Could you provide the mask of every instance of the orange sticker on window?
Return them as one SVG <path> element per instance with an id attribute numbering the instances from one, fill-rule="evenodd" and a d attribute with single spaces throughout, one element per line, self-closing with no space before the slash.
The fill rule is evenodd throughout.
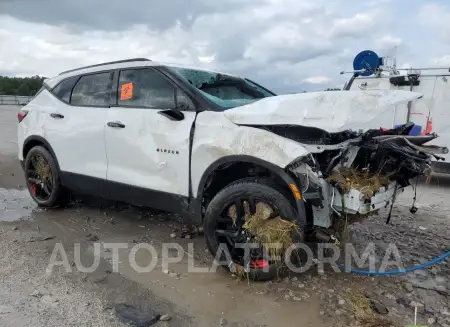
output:
<path id="1" fill-rule="evenodd" d="M 121 91 L 120 100 L 122 101 L 131 99 L 133 95 L 133 83 L 131 82 L 129 83 L 123 84 L 121 87 Z"/>

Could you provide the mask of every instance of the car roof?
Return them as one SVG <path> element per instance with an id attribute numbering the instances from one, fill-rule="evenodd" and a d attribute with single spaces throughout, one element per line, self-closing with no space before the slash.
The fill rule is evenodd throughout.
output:
<path id="1" fill-rule="evenodd" d="M 94 65 L 82 67 L 75 69 L 65 71 L 54 77 L 46 79 L 45 83 L 48 87 L 52 88 L 58 84 L 61 81 L 69 77 L 109 70 L 126 68 L 145 67 L 151 67 L 160 66 L 182 68 L 192 69 L 223 74 L 235 76 L 231 74 L 203 68 L 179 64 L 158 62 L 150 60 L 146 58 L 136 58 L 130 59 L 102 63 Z"/>

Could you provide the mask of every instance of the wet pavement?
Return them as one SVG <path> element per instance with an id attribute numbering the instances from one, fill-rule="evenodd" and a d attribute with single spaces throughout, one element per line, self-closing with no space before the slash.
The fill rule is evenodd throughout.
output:
<path id="1" fill-rule="evenodd" d="M 385 306 L 388 312 L 384 315 L 400 327 L 412 322 L 415 304 L 419 306 L 419 323 L 442 327 L 450 325 L 449 260 L 428 269 L 406 275 L 391 277 L 380 276 L 374 277 L 328 271 L 324 274 L 318 274 L 316 269 L 300 274 L 284 274 L 278 280 L 267 283 L 253 283 L 237 280 L 219 268 L 216 272 L 192 272 L 189 265 L 194 262 L 197 269 L 211 268 L 212 258 L 207 251 L 203 237 L 188 239 L 178 237 L 183 226 L 180 217 L 156 211 L 88 197 L 79 197 L 66 208 L 51 210 L 38 209 L 26 191 L 21 169 L 16 156 L 16 108 L 0 107 L 0 247 L 3 253 L 0 257 L 0 326 L 124 326 L 115 316 L 112 308 L 119 303 L 127 303 L 170 315 L 170 321 L 159 322 L 154 326 L 216 326 L 225 325 L 237 327 L 276 326 L 356 326 L 352 301 L 354 295 L 362 291 Z M 450 179 L 444 176 L 436 176 L 430 185 L 421 183 L 417 188 L 416 215 L 408 212 L 415 192 L 412 188 L 405 190 L 394 209 L 391 225 L 385 225 L 386 211 L 351 228 L 356 233 L 355 244 L 362 249 L 370 242 L 375 242 L 377 251 L 384 250 L 389 243 L 396 244 L 406 267 L 425 261 L 449 249 Z M 161 266 L 161 256 L 165 243 L 178 243 L 184 256 L 167 268 Z M 57 244 L 62 244 L 69 262 L 70 272 L 65 271 L 63 266 L 53 268 L 52 273 L 45 272 Z M 137 272 L 129 258 L 133 248 L 142 242 L 156 248 L 156 255 L 144 249 L 135 252 L 134 260 L 138 266 L 144 267 L 155 261 L 155 269 L 149 272 Z M 99 257 L 98 267 L 92 273 L 78 270 L 76 244 L 80 246 L 79 261 L 88 267 Z M 113 261 L 114 252 L 107 248 L 108 244 L 122 244 L 117 260 Z M 96 244 L 100 245 L 99 256 L 95 255 Z M 119 263 L 116 271 L 113 262 Z"/>
<path id="2" fill-rule="evenodd" d="M 0 221 L 13 221 L 21 219 L 29 219 L 34 208 L 36 208 L 36 205 L 29 195 L 28 190 L 0 189 L 0 198 L 3 202 L 0 202 Z"/>
<path id="3" fill-rule="evenodd" d="M 416 200 L 415 206 L 419 207 L 435 207 L 439 206 L 446 210 L 450 208 L 449 200 L 450 198 L 450 175 L 434 174 L 428 182 L 422 181 L 417 185 Z M 405 189 L 405 191 L 399 198 L 398 204 L 409 206 L 413 205 L 413 199 L 415 195 L 415 190 L 414 185 Z"/>

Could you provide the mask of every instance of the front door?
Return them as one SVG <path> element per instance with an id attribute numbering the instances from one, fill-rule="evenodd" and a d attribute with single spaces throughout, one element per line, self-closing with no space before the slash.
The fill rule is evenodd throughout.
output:
<path id="1" fill-rule="evenodd" d="M 176 212 L 186 204 L 186 200 L 189 194 L 189 174 L 190 138 L 191 130 L 196 114 L 190 101 L 187 97 L 162 74 L 151 68 L 120 70 L 117 86 L 117 106 L 108 109 L 105 137 L 108 163 L 107 179 L 110 184 L 110 190 L 115 198 L 139 205 L 144 205 Z M 183 104 L 183 110 L 176 110 Z"/>

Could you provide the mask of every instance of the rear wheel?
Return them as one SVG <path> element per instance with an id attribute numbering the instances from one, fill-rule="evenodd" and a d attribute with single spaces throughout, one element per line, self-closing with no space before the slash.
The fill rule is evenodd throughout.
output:
<path id="1" fill-rule="evenodd" d="M 54 159 L 47 149 L 41 146 L 36 146 L 29 151 L 25 159 L 25 176 L 28 189 L 34 201 L 41 207 L 47 207 L 45 208 L 61 206 L 66 203 L 68 199 L 67 193 L 60 183 L 59 172 L 56 163 Z"/>
<path id="2" fill-rule="evenodd" d="M 275 260 L 270 256 L 261 242 L 261 238 L 244 226 L 249 217 L 256 215 L 265 215 L 267 219 L 278 219 L 277 217 L 287 220 L 293 220 L 296 216 L 296 211 L 288 200 L 275 186 L 260 182 L 246 179 L 232 184 L 221 190 L 212 200 L 209 204 L 204 217 L 204 229 L 208 248 L 211 253 L 220 263 L 223 268 L 241 275 L 242 270 L 252 280 L 269 280 L 276 277 L 284 261 L 284 257 Z M 245 245 L 253 244 L 249 251 L 245 251 Z"/>

